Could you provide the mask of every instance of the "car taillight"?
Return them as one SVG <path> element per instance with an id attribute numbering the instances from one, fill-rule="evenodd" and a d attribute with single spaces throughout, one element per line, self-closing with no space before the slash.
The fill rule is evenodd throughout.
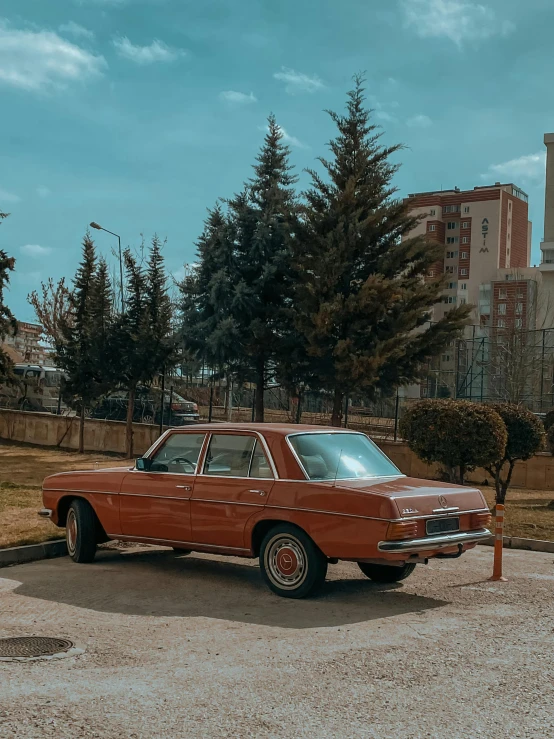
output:
<path id="1" fill-rule="evenodd" d="M 492 519 L 491 513 L 487 511 L 487 512 L 472 513 L 471 518 L 471 529 L 487 528 L 491 525 Z"/>
<path id="2" fill-rule="evenodd" d="M 171 410 L 174 411 L 179 411 L 181 407 L 179 403 L 172 403 L 171 406 Z"/>
<path id="3" fill-rule="evenodd" d="M 198 412 L 198 406 L 195 402 L 192 407 L 194 412 Z"/>
<path id="4" fill-rule="evenodd" d="M 417 537 L 418 529 L 418 525 L 416 521 L 401 521 L 403 522 L 390 523 L 388 527 L 386 536 L 387 540 L 397 540 L 408 539 Z"/>

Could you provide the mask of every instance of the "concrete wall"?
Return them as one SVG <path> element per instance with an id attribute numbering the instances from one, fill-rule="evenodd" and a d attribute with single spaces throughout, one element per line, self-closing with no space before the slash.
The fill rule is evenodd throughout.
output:
<path id="1" fill-rule="evenodd" d="M 527 462 L 520 462 L 516 464 L 512 479 L 512 486 L 538 490 L 554 490 L 554 457 L 548 453 L 540 453 Z M 428 465 L 422 462 L 408 447 L 405 443 L 376 440 L 381 449 L 385 452 L 404 474 L 412 477 L 429 478 L 433 479 L 439 477 L 439 469 L 437 465 Z M 478 469 L 469 474 L 469 480 L 477 484 L 482 484 L 487 479 L 491 485 L 492 481 L 486 470 Z"/>
<path id="2" fill-rule="evenodd" d="M 76 450 L 78 446 L 78 419 L 44 413 L 24 412 L 0 409 L 0 438 L 13 441 Z M 97 420 L 87 420 L 85 426 L 85 447 L 86 451 L 125 453 L 125 426 L 123 422 Z M 540 490 L 554 489 L 554 459 L 551 454 L 541 453 L 527 462 L 521 462 L 516 465 L 512 482 L 514 486 Z M 402 442 L 385 441 L 377 439 L 378 445 L 393 461 L 404 474 L 413 477 L 436 479 L 439 475 L 439 468 L 435 465 L 430 466 L 424 463 Z M 145 452 L 159 436 L 159 426 L 144 424 L 134 424 L 134 442 L 136 457 Z M 478 469 L 470 475 L 470 479 L 478 484 L 489 478 L 486 472 Z"/>
<path id="3" fill-rule="evenodd" d="M 79 419 L 45 413 L 24 412 L 0 409 L 0 439 L 15 441 L 74 450 L 78 449 Z M 124 422 L 96 420 L 89 419 L 85 424 L 85 450 L 101 452 L 125 453 L 125 426 Z M 137 456 L 145 452 L 159 436 L 159 426 L 144 424 L 134 424 L 134 448 Z"/>

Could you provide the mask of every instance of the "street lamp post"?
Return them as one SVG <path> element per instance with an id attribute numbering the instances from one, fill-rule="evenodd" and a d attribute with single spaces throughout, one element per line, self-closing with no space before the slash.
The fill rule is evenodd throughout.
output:
<path id="1" fill-rule="evenodd" d="M 119 262 L 120 268 L 120 291 L 121 305 L 122 313 L 124 310 L 124 299 L 123 276 L 123 263 L 121 245 L 121 239 L 119 235 L 106 229 L 102 227 L 97 223 L 93 221 L 90 224 L 91 227 L 98 230 L 102 230 L 108 233 L 117 237 L 118 239 Z"/>

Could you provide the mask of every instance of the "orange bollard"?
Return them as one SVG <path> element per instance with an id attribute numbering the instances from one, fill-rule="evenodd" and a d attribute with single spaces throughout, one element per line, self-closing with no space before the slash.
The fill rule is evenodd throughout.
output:
<path id="1" fill-rule="evenodd" d="M 504 517 L 505 507 L 501 504 L 497 504 L 495 508 L 495 531 L 493 576 L 488 580 L 507 582 L 507 578 L 503 577 L 502 570 L 504 525 Z"/>

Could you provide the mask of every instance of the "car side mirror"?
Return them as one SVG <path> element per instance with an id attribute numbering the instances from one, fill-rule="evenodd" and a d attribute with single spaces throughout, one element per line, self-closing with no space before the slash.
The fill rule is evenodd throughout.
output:
<path id="1" fill-rule="evenodd" d="M 146 458 L 138 458 L 137 457 L 135 466 L 138 471 L 149 471 L 152 463 L 150 459 Z"/>

